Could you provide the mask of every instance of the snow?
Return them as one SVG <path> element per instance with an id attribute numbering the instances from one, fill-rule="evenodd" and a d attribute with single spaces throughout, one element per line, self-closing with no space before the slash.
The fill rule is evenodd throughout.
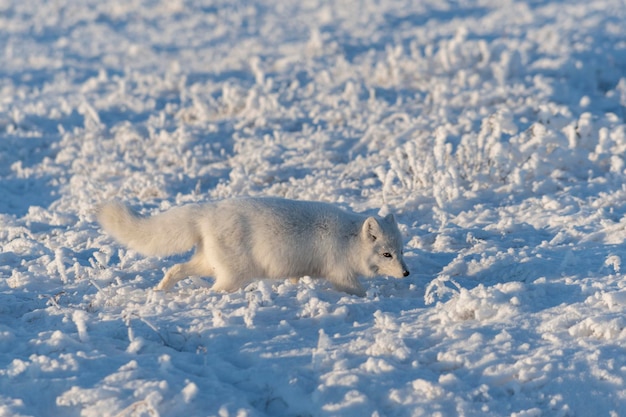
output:
<path id="1" fill-rule="evenodd" d="M 626 277 L 622 263 L 626 256 L 626 5 L 622 0 L 567 1 L 427 0 L 328 2 L 321 0 L 231 1 L 85 0 L 32 1 L 0 0 L 0 416 L 606 416 L 626 415 Z M 212 292 L 210 278 L 185 279 L 170 293 L 153 292 L 165 269 L 186 256 L 147 259 L 114 243 L 95 223 L 94 207 L 114 197 L 149 215 L 177 205 L 243 195 L 271 195 L 331 202 L 354 211 L 378 214 L 395 213 L 406 240 L 406 260 L 413 275 L 401 280 L 384 277 L 363 281 L 368 294 L 363 299 L 334 291 L 327 283 L 306 277 L 296 281 L 260 281 L 232 294 Z"/>

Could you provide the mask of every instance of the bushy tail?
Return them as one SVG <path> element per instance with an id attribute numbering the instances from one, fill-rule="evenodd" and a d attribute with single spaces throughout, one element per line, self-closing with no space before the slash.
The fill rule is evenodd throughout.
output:
<path id="1" fill-rule="evenodd" d="M 98 220 L 102 227 L 119 242 L 144 255 L 161 256 L 166 256 L 185 252 L 193 248 L 200 241 L 200 236 L 197 230 L 195 213 L 199 206 L 191 205 L 174 208 L 151 217 L 140 217 L 134 213 L 122 203 L 117 201 L 111 201 L 100 207 L 97 214 Z"/>

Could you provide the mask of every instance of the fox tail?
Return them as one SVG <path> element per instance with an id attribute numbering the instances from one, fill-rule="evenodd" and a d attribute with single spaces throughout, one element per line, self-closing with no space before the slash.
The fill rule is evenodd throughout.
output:
<path id="1" fill-rule="evenodd" d="M 125 205 L 118 201 L 111 201 L 99 207 L 97 214 L 98 220 L 104 230 L 114 237 L 117 241 L 134 250 L 144 255 L 155 256 L 166 256 L 185 252 L 193 248 L 201 240 L 196 223 L 195 213 L 198 209 L 198 205 L 190 205 L 174 208 L 159 214 L 149 217 L 141 217 L 134 213 Z"/>

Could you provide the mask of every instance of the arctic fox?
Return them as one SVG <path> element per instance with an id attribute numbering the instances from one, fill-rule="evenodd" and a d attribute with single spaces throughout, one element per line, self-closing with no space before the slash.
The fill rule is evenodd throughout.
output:
<path id="1" fill-rule="evenodd" d="M 382 218 L 366 216 L 348 212 L 326 203 L 275 198 L 237 198 L 202 204 L 193 204 L 174 208 L 151 217 L 139 217 L 120 202 L 114 201 L 101 206 L 98 212 L 98 219 L 103 228 L 121 243 L 145 255 L 164 256 L 185 252 L 197 247 L 189 262 L 173 265 L 155 289 L 167 291 L 184 278 L 195 275 L 215 277 L 214 290 L 235 291 L 256 278 L 295 278 L 306 276 L 328 279 L 337 290 L 360 296 L 366 295 L 357 277 L 364 276 L 386 275 L 398 278 L 409 276 L 409 271 L 403 259 L 402 238 L 393 215 Z"/>

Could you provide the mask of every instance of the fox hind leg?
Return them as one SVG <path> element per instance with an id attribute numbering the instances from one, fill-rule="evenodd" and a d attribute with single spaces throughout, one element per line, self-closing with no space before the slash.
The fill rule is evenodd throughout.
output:
<path id="1" fill-rule="evenodd" d="M 190 276 L 198 275 L 199 276 L 208 276 L 213 274 L 213 268 L 206 263 L 201 253 L 195 253 L 189 262 L 173 265 L 166 273 L 164 277 L 156 287 L 155 289 L 161 291 L 169 291 L 178 282 Z"/>

